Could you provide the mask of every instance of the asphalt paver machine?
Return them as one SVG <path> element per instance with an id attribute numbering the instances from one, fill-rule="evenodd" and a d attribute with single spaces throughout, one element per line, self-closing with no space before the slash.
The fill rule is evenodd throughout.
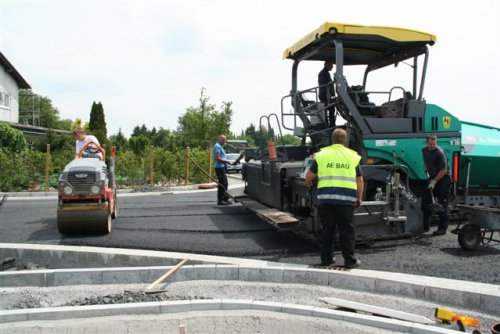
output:
<path id="1" fill-rule="evenodd" d="M 113 153 L 106 165 L 106 155 L 104 149 L 94 142 L 88 142 L 82 148 L 75 159 L 66 165 L 58 180 L 58 197 L 57 220 L 59 232 L 63 234 L 81 233 L 102 234 L 109 234 L 112 229 L 112 221 L 117 215 L 115 175 L 115 156 L 113 147 Z"/>
<path id="2" fill-rule="evenodd" d="M 414 30 L 391 27 L 357 25 L 326 22 L 284 51 L 284 58 L 293 61 L 290 93 L 281 99 L 281 117 L 275 114 L 267 116 L 268 126 L 275 120 L 279 129 L 287 129 L 302 139 L 299 146 L 285 145 L 276 140 L 276 158 L 264 148 L 247 152 L 248 163 L 243 166 L 244 192 L 238 198 L 243 204 L 258 212 L 279 228 L 297 227 L 303 231 L 317 233 L 320 227 L 316 206 L 315 191 L 305 186 L 304 175 L 309 165 L 311 147 L 320 148 L 331 144 L 331 134 L 335 127 L 344 127 L 349 137 L 349 146 L 362 156 L 361 166 L 365 182 L 365 189 L 362 206 L 355 213 L 356 240 L 390 237 L 421 232 L 422 220 L 419 197 L 426 189 L 426 176 L 423 164 L 422 149 L 426 144 L 426 135 L 433 134 L 437 136 L 438 145 L 444 150 L 456 180 L 459 172 L 453 165 L 461 151 L 461 121 L 442 108 L 425 100 L 424 93 L 430 46 L 435 45 L 436 37 L 432 34 Z M 333 82 L 325 88 L 335 97 L 325 103 L 319 100 L 319 86 L 299 88 L 301 64 L 315 62 L 315 74 L 322 68 L 325 61 L 334 62 Z M 338 116 L 335 126 L 329 120 L 329 112 Z M 347 72 L 358 73 L 359 80 L 347 76 Z M 266 215 L 271 208 L 279 212 Z M 295 219 L 283 217 L 283 213 Z"/>

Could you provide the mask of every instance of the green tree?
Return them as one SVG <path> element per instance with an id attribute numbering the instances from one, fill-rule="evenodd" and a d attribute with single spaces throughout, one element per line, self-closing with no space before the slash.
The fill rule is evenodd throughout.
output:
<path id="1" fill-rule="evenodd" d="M 116 146 L 117 151 L 122 151 L 126 149 L 127 147 L 127 140 L 122 131 L 120 127 L 119 130 L 118 134 L 110 136 L 109 139 L 110 143 L 112 146 Z"/>
<path id="2" fill-rule="evenodd" d="M 71 119 L 64 119 L 59 121 L 59 125 L 58 127 L 59 129 L 71 131 L 73 127 L 74 123 Z"/>
<path id="3" fill-rule="evenodd" d="M 171 150 L 175 147 L 175 137 L 174 139 L 175 134 L 173 133 L 168 129 L 164 129 L 160 127 L 160 129 L 156 131 L 154 135 L 152 137 L 151 144 L 155 147 Z"/>
<path id="4" fill-rule="evenodd" d="M 278 143 L 282 144 L 291 145 L 300 145 L 301 143 L 301 139 L 291 134 L 284 134 L 283 137 L 278 140 Z"/>
<path id="5" fill-rule="evenodd" d="M 275 138 L 274 129 L 272 128 L 268 129 L 262 125 L 257 132 L 256 127 L 252 122 L 250 126 L 245 129 L 244 133 L 247 140 L 249 144 L 254 145 L 260 148 L 265 148 L 268 141 L 272 139 L 281 143 L 279 139 Z"/>
<path id="6" fill-rule="evenodd" d="M 49 129 L 44 135 L 40 137 L 36 140 L 35 145 L 38 150 L 42 152 L 46 152 L 46 145 L 50 143 L 50 148 L 52 152 L 65 151 L 74 151 L 75 147 L 75 142 L 72 136 L 64 135 L 60 135 Z"/>
<path id="7" fill-rule="evenodd" d="M 101 145 L 105 144 L 108 146 L 107 132 L 104 111 L 101 102 L 97 103 L 93 102 L 90 115 L 89 126 L 89 131 L 94 135 L 95 135 L 101 144 Z"/>
<path id="8" fill-rule="evenodd" d="M 140 157 L 141 156 L 145 156 L 148 151 L 149 153 L 150 140 L 148 137 L 141 135 L 139 136 L 134 136 L 129 139 L 128 145 L 135 155 Z"/>
<path id="9" fill-rule="evenodd" d="M 131 137 L 135 137 L 142 136 L 149 138 L 151 137 L 151 131 L 149 131 L 145 125 L 144 123 L 140 128 L 138 125 L 135 127 L 134 128 Z"/>
<path id="10" fill-rule="evenodd" d="M 244 131 L 244 135 L 255 139 L 256 135 L 256 128 L 254 124 L 252 122 Z"/>
<path id="11" fill-rule="evenodd" d="M 198 107 L 189 107 L 183 115 L 178 118 L 178 132 L 181 137 L 183 144 L 192 147 L 202 147 L 207 140 L 214 142 L 218 135 L 223 134 L 230 136 L 230 132 L 231 118 L 233 113 L 232 108 L 232 102 L 223 102 L 220 111 L 216 109 L 215 105 L 209 103 L 209 97 L 205 95 L 205 91 L 202 87 Z"/>
<path id="12" fill-rule="evenodd" d="M 18 153 L 13 153 L 6 149 L 1 149 L 0 152 L 0 191 L 15 191 L 25 189 L 28 187 L 30 179 L 27 166 L 28 150 Z"/>
<path id="13" fill-rule="evenodd" d="M 116 170 L 115 170 L 118 180 L 125 178 L 132 181 L 144 180 L 143 159 L 132 152 L 128 151 L 122 151 L 117 154 L 116 166 Z"/>
<path id="14" fill-rule="evenodd" d="M 13 128 L 6 123 L 0 121 L 0 150 L 7 150 L 14 153 L 18 153 L 23 151 L 28 148 L 28 144 L 21 131 Z"/>
<path id="15" fill-rule="evenodd" d="M 256 146 L 256 141 L 258 137 L 258 134 L 257 134 L 255 125 L 252 123 L 243 131 L 243 135 L 238 139 L 243 139 L 247 140 L 248 144 L 251 146 Z"/>
<path id="16" fill-rule="evenodd" d="M 19 93 L 19 110 L 21 123 L 25 121 L 29 124 L 48 128 L 69 130 L 68 125 L 68 120 L 60 120 L 58 108 L 54 107 L 50 98 L 41 96 L 32 92 L 31 90 L 21 90 Z M 36 116 L 40 116 L 37 122 Z"/>
<path id="17" fill-rule="evenodd" d="M 272 139 L 278 144 L 280 145 L 284 144 L 289 145 L 300 145 L 301 141 L 300 138 L 296 137 L 291 134 L 286 134 L 281 137 L 279 136 L 275 136 L 274 130 L 272 127 L 269 132 L 265 127 L 261 127 L 260 131 L 256 131 L 256 126 L 252 123 L 243 131 L 243 135 L 238 137 L 238 139 L 243 139 L 247 140 L 248 144 L 251 146 L 265 147 L 268 141 Z"/>
<path id="18" fill-rule="evenodd" d="M 21 131 L 13 128 L 6 123 L 0 122 L 0 191 L 5 191 L 20 190 L 28 186 L 29 182 L 29 174 L 27 170 L 27 160 L 29 156 L 28 144 Z"/>

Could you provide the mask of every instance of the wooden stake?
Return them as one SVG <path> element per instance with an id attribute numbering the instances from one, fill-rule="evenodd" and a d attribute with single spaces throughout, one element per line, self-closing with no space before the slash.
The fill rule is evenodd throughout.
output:
<path id="1" fill-rule="evenodd" d="M 50 144 L 47 144 L 46 147 L 46 156 L 45 175 L 45 191 L 48 192 L 49 190 L 49 178 L 50 160 Z"/>
<path id="2" fill-rule="evenodd" d="M 167 272 L 151 284 L 145 289 L 145 291 L 149 291 L 167 278 L 175 272 L 181 267 L 189 260 L 187 259 L 183 259 L 182 261 L 178 263 L 175 267 L 172 268 Z"/>
<path id="3" fill-rule="evenodd" d="M 190 150 L 189 145 L 186 149 L 186 153 L 185 168 L 185 185 L 188 185 L 189 177 L 189 172 L 190 154 Z"/>
<path id="4" fill-rule="evenodd" d="M 208 178 L 208 182 L 211 182 L 211 176 L 212 160 L 211 161 L 212 155 L 212 149 L 210 145 L 208 147 L 208 172 L 207 170 Z"/>
<path id="5" fill-rule="evenodd" d="M 149 153 L 150 163 L 150 185 L 153 186 L 154 184 L 154 148 L 151 144 Z"/>

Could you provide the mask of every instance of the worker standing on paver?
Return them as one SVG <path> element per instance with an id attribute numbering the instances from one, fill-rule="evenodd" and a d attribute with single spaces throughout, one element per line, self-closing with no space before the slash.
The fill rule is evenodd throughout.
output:
<path id="1" fill-rule="evenodd" d="M 218 182 L 217 201 L 217 205 L 226 205 L 231 204 L 227 195 L 228 184 L 227 175 L 227 164 L 230 163 L 226 158 L 225 152 L 222 146 L 226 143 L 226 135 L 219 135 L 217 142 L 214 146 L 213 151 L 215 172 L 216 172 Z"/>
<path id="2" fill-rule="evenodd" d="M 425 171 L 429 176 L 427 187 L 428 191 L 424 191 L 422 197 L 421 208 L 424 214 L 423 221 L 423 228 L 424 232 L 430 231 L 429 230 L 430 219 L 432 214 L 431 204 L 433 204 L 433 196 L 437 197 L 438 203 L 443 207 L 438 212 L 440 217 L 437 230 L 433 232 L 433 236 L 444 235 L 448 227 L 448 204 L 450 185 L 450 179 L 448 175 L 447 159 L 443 150 L 436 143 L 437 138 L 436 135 L 428 135 L 426 141 L 427 145 L 422 150 L 423 154 Z"/>
<path id="3" fill-rule="evenodd" d="M 323 103 L 328 112 L 327 118 L 329 127 L 334 127 L 336 119 L 335 114 L 335 106 L 330 106 L 335 96 L 335 90 L 334 85 L 329 72 L 333 69 L 334 62 L 330 61 L 325 61 L 323 69 L 318 73 L 318 81 L 319 91 L 318 96 L 319 100 Z"/>
<path id="4" fill-rule="evenodd" d="M 333 145 L 324 148 L 319 152 L 315 154 L 315 160 L 306 175 L 306 184 L 311 186 L 316 175 L 318 176 L 318 187 L 317 196 L 319 207 L 318 207 L 322 228 L 321 266 L 328 266 L 334 263 L 333 255 L 335 230 L 339 227 L 339 236 L 340 246 L 344 259 L 344 265 L 348 268 L 354 268 L 360 266 L 360 261 L 354 257 L 355 238 L 353 222 L 355 208 L 361 205 L 363 190 L 363 179 L 359 165 L 361 157 L 354 151 L 346 147 L 347 141 L 347 134 L 345 130 L 338 128 L 332 132 L 332 139 Z"/>

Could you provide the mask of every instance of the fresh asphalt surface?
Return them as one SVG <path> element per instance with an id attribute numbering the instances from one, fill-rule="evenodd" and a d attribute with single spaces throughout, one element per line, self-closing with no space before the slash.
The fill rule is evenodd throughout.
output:
<path id="1" fill-rule="evenodd" d="M 118 201 L 118 218 L 114 221 L 113 232 L 108 235 L 81 235 L 63 236 L 57 231 L 56 210 L 57 202 L 56 198 L 29 200 L 4 200 L 0 207 L 0 243 L 35 243 L 145 249 L 253 258 L 276 261 L 311 264 L 318 262 L 318 246 L 289 231 L 279 232 L 240 205 L 216 206 L 216 195 L 215 191 L 160 194 L 141 194 L 137 196 L 119 196 Z M 450 278 L 496 284 L 500 284 L 500 243 L 492 243 L 472 252 L 463 251 L 458 244 L 456 235 L 449 233 L 439 237 L 432 237 L 428 232 L 426 235 L 398 240 L 380 241 L 358 246 L 357 253 L 362 262 L 362 268 Z M 341 255 L 337 252 L 338 263 L 342 265 Z M 499 238 L 498 231 L 494 237 Z"/>
<path id="2" fill-rule="evenodd" d="M 62 236 L 57 229 L 56 211 L 57 199 L 29 201 L 5 201 L 0 210 L 1 219 L 0 242 L 39 243 L 145 249 L 230 256 L 267 255 L 285 254 L 291 251 L 297 252 L 314 251 L 316 247 L 291 232 L 277 233 L 273 227 L 267 224 L 238 204 L 223 206 L 216 205 L 216 192 L 193 192 L 185 194 L 168 194 L 118 198 L 119 205 L 118 218 L 114 220 L 112 234 L 103 236 L 78 234 L 69 236 Z"/>

